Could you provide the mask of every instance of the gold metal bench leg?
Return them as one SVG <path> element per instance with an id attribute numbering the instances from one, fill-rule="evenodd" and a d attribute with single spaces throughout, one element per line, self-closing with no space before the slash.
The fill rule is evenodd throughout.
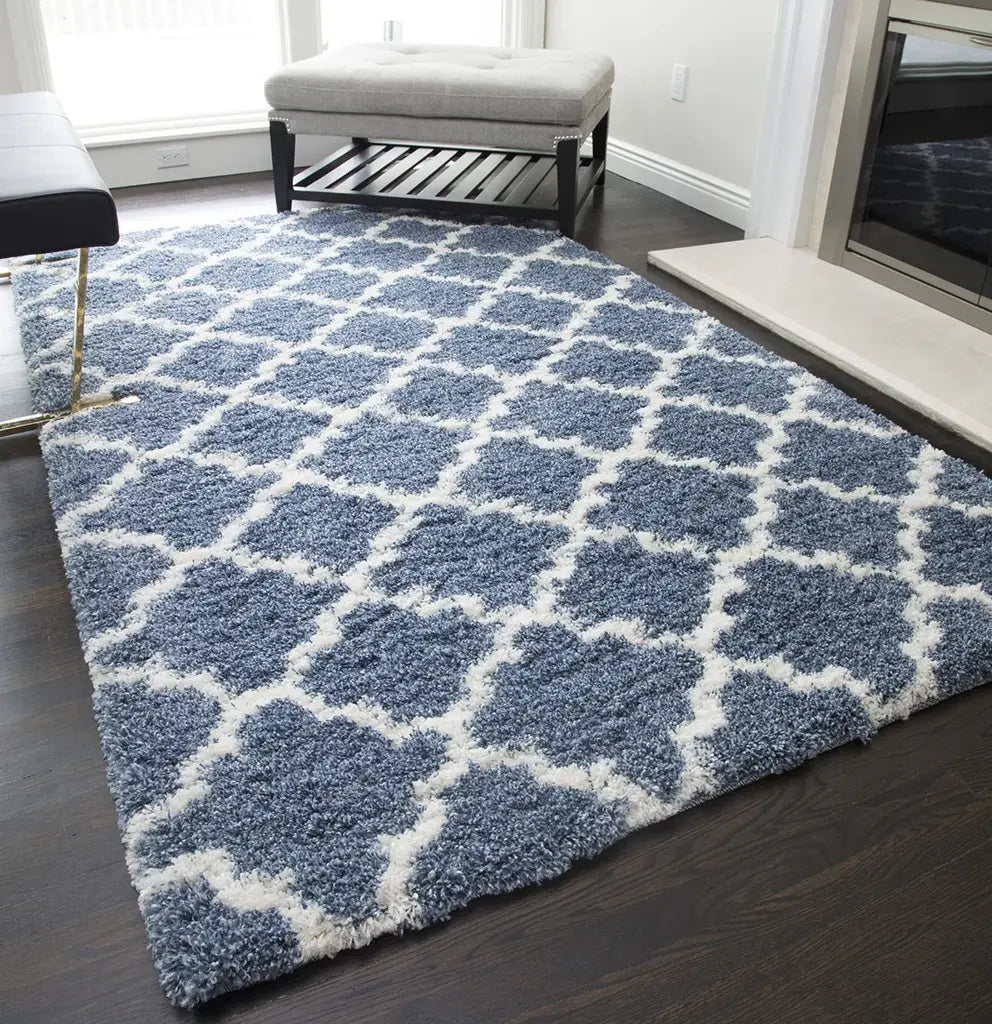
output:
<path id="1" fill-rule="evenodd" d="M 88 248 L 81 248 L 78 253 L 77 266 L 72 354 L 72 376 L 70 404 L 68 408 L 46 413 L 31 414 L 0 422 L 0 437 L 40 428 L 47 423 L 86 409 L 97 408 L 118 404 L 130 404 L 139 401 L 138 396 L 123 396 L 119 398 L 109 395 L 92 397 L 84 400 L 81 395 L 81 383 L 83 359 L 85 312 L 88 274 Z M 39 255 L 35 261 L 42 261 Z"/>
<path id="2" fill-rule="evenodd" d="M 77 264 L 74 325 L 72 357 L 72 376 L 70 410 L 75 413 L 80 407 L 86 294 L 88 275 L 88 247 L 79 249 Z"/>

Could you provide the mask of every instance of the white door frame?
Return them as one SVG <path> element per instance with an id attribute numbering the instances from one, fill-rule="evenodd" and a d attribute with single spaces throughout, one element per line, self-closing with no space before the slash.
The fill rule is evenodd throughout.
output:
<path id="1" fill-rule="evenodd" d="M 746 237 L 770 237 L 792 248 L 808 244 L 811 216 L 844 21 L 849 0 L 780 0 L 766 104 L 759 141 L 746 230 Z"/>

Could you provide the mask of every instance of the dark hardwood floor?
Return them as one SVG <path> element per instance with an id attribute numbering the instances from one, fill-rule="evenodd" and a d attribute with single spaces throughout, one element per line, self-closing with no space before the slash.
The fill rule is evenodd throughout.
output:
<path id="1" fill-rule="evenodd" d="M 667 1022 L 753 1024 L 844 1022 L 953 1024 L 992 1023 L 992 686 L 970 692 L 884 730 L 872 744 L 836 750 L 785 776 L 764 780 L 633 835 L 603 855 L 548 885 L 478 902 L 443 925 L 307 967 L 284 979 L 224 998 L 192 1015 L 172 1009 L 158 990 L 125 866 L 90 707 L 90 689 L 66 589 L 37 441 L 23 436 L 0 444 L 0 1020 L 6 1024 L 153 1024 L 181 1020 L 295 1024 L 322 1022 L 437 1024 L 452 1022 Z M 908 427 L 989 470 L 992 460 L 646 264 L 648 249 L 733 239 L 737 230 L 632 183 L 613 177 L 580 218 L 579 239 L 851 391 Z M 123 190 L 118 198 L 124 229 L 271 210 L 270 183 L 259 175 L 235 179 Z M 14 341 L 9 292 L 0 291 L 0 417 L 20 410 L 27 398 Z"/>

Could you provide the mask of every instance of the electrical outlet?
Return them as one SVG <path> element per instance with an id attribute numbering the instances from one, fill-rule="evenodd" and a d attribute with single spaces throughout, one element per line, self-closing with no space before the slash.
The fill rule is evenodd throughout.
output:
<path id="1" fill-rule="evenodd" d="M 688 70 L 687 65 L 677 63 L 672 65 L 671 86 L 671 99 L 680 102 L 684 102 L 686 98 L 686 89 Z"/>
<path id="2" fill-rule="evenodd" d="M 184 166 L 189 165 L 189 157 L 187 145 L 158 148 L 156 151 L 158 168 L 166 168 Z"/>

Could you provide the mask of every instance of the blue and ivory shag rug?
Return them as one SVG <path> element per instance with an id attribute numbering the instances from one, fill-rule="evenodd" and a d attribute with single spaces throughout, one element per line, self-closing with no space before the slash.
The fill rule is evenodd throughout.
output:
<path id="1" fill-rule="evenodd" d="M 95 708 L 129 862 L 163 989 L 184 1008 L 390 933 L 436 923 L 474 898 L 551 878 L 631 831 L 740 784 L 798 763 L 992 677 L 992 483 L 973 470 L 583 246 L 542 230 L 337 208 L 216 226 L 140 233 L 92 254 L 85 389 L 137 392 L 141 403 L 86 413 L 44 429 L 42 444 L 68 577 L 95 689 Z M 13 284 L 37 405 L 58 406 L 66 396 L 73 267 L 68 259 L 16 270 Z"/>

